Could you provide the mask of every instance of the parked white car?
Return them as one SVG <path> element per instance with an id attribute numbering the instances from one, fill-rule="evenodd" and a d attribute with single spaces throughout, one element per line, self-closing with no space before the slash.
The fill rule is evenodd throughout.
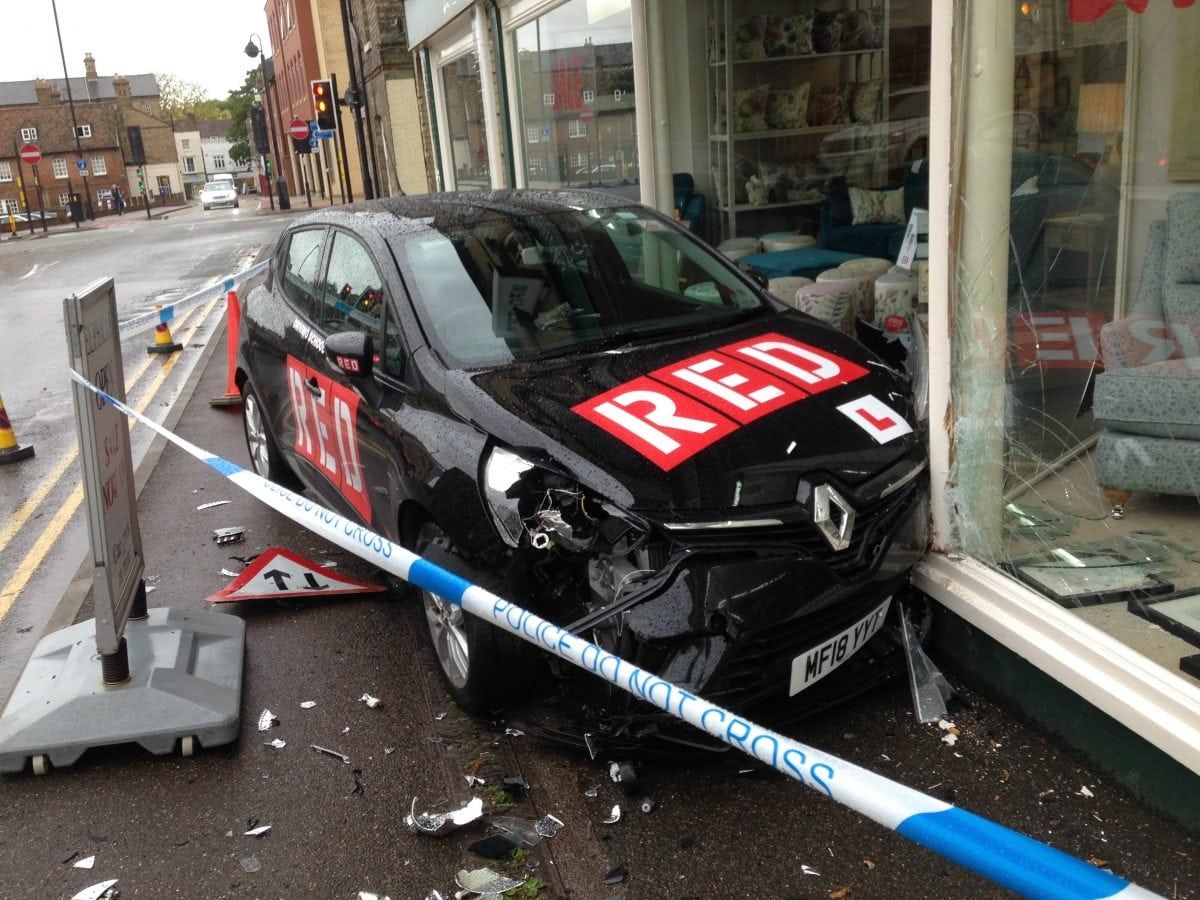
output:
<path id="1" fill-rule="evenodd" d="M 215 206 L 228 205 L 235 207 L 239 205 L 237 192 L 232 182 L 225 182 L 213 181 L 205 184 L 199 194 L 204 209 L 209 210 Z"/>

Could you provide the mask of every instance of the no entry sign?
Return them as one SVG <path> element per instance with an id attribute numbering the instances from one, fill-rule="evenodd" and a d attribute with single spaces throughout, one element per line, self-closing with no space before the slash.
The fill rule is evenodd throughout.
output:
<path id="1" fill-rule="evenodd" d="M 302 140 L 309 137 L 309 126 L 307 122 L 301 119 L 297 118 L 292 120 L 289 126 L 289 133 L 295 140 Z"/>
<path id="2" fill-rule="evenodd" d="M 35 145 L 31 143 L 26 143 L 20 147 L 19 154 L 21 159 L 24 163 L 32 165 L 38 163 L 41 158 L 41 153 L 39 148 Z"/>

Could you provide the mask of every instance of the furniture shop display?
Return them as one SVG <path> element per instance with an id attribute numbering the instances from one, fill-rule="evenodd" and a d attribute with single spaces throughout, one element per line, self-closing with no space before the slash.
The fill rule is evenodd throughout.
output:
<path id="1" fill-rule="evenodd" d="M 858 258 L 857 254 L 843 253 L 823 249 L 819 247 L 801 247 L 788 250 L 754 253 L 739 256 L 738 262 L 741 267 L 753 270 L 768 278 L 788 276 L 798 276 L 816 279 L 822 272 Z M 732 239 L 738 241 L 750 239 Z"/>
<path id="2" fill-rule="evenodd" d="M 767 288 L 770 293 L 792 307 L 796 307 L 796 294 L 799 288 L 814 284 L 813 279 L 797 276 L 784 276 L 769 279 Z"/>
<path id="3" fill-rule="evenodd" d="M 1172 495 L 1200 496 L 1200 192 L 1177 194 L 1168 201 L 1166 219 L 1152 222 L 1137 293 L 1126 317 L 1105 325 L 1101 332 L 1101 352 L 1105 369 L 1095 380 L 1094 419 L 1104 427 L 1095 449 L 1096 479 L 1113 506 L 1114 518 L 1123 517 L 1124 504 L 1132 492 L 1142 491 Z"/>
<path id="4" fill-rule="evenodd" d="M 850 336 L 854 336 L 854 321 L 856 316 L 857 286 L 852 283 L 844 281 L 817 283 L 800 287 L 795 294 L 795 308 L 802 312 L 836 328 Z"/>
<path id="5" fill-rule="evenodd" d="M 710 158 L 722 239 L 758 230 L 773 217 L 787 216 L 789 228 L 801 217 L 813 225 L 830 174 L 823 163 L 824 139 L 856 130 L 884 134 L 889 90 L 889 8 L 886 0 L 842 0 L 809 7 L 785 0 L 768 0 L 749 11 L 732 0 L 707 0 L 707 95 Z"/>

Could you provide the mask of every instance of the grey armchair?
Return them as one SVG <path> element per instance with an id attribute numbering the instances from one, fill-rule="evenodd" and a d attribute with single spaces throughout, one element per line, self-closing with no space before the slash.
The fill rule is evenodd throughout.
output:
<path id="1" fill-rule="evenodd" d="M 1105 427 L 1096 448 L 1096 478 L 1113 507 L 1114 518 L 1121 518 L 1130 493 L 1137 491 L 1200 497 L 1200 193 L 1177 194 L 1168 201 L 1167 218 L 1152 223 L 1138 291 L 1129 315 L 1106 325 L 1101 331 L 1101 350 L 1106 370 L 1096 379 L 1094 410 L 1097 422 Z"/>

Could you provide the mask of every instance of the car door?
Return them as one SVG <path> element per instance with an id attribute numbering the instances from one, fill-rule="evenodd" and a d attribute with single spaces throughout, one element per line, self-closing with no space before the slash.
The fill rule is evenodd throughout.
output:
<path id="1" fill-rule="evenodd" d="M 345 229 L 331 229 L 320 325 L 323 335 L 354 331 L 370 334 L 375 348 L 374 371 L 369 377 L 349 376 L 326 359 L 316 376 L 319 388 L 328 391 L 327 412 L 338 470 L 337 485 L 342 501 L 365 521 L 386 534 L 394 534 L 399 496 L 406 467 L 403 448 L 394 424 L 396 410 L 407 401 L 409 387 L 404 380 L 405 351 L 379 261 L 363 240 Z"/>

